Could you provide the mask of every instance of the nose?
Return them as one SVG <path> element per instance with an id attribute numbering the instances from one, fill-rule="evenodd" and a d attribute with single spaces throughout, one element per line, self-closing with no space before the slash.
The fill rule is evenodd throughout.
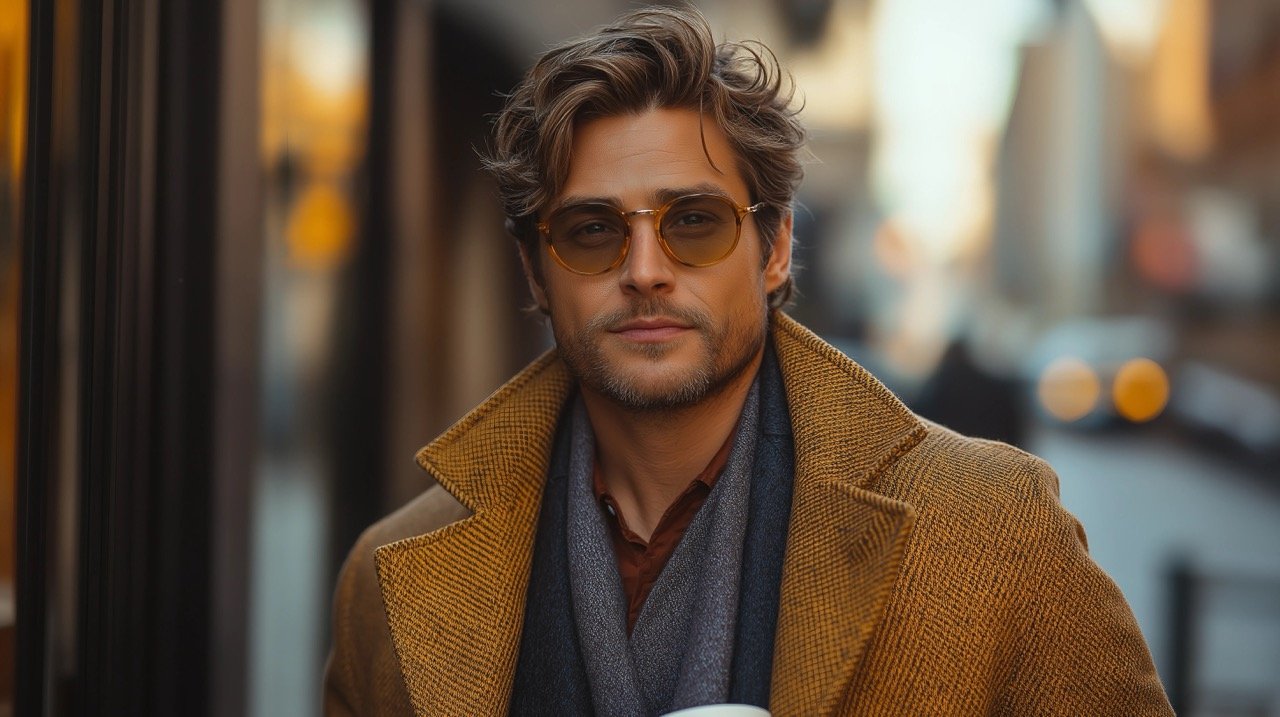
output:
<path id="1" fill-rule="evenodd" d="M 654 217 L 648 213 L 638 213 L 630 218 L 631 238 L 627 256 L 619 274 L 619 281 L 623 292 L 645 297 L 672 291 L 674 284 L 674 265 L 659 243 Z"/>

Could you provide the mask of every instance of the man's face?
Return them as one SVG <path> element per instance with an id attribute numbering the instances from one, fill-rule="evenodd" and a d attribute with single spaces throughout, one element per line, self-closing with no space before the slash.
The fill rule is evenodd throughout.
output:
<path id="1" fill-rule="evenodd" d="M 527 257 L 531 261 L 542 261 L 544 284 L 529 280 L 536 299 L 548 310 L 561 356 L 585 387 L 633 410 L 664 410 L 692 405 L 732 384 L 757 362 L 767 331 L 767 294 L 782 285 L 790 271 L 790 218 L 785 219 L 768 260 L 762 269 L 762 244 L 753 216 L 745 217 L 737 247 L 723 261 L 708 267 L 688 267 L 670 259 L 659 244 L 652 215 L 631 217 L 631 245 L 624 263 L 605 273 L 587 276 L 572 273 L 549 257 Z M 745 207 L 751 200 L 730 145 L 718 125 L 687 109 L 659 109 L 587 121 L 575 130 L 569 175 L 559 196 L 543 211 L 542 219 L 560 207 L 585 201 L 607 202 L 626 212 L 658 208 L 671 194 L 720 193 Z"/>

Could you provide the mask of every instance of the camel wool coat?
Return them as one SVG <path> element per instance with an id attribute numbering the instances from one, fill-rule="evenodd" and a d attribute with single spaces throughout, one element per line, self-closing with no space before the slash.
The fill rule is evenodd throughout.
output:
<path id="1" fill-rule="evenodd" d="M 1139 628 L 1118 588 L 1089 557 L 1081 525 L 1058 503 L 1056 475 L 1038 458 L 1004 444 L 967 438 L 915 416 L 865 370 L 780 312 L 771 329 L 790 409 L 795 453 L 794 495 L 785 556 L 774 653 L 770 709 L 773 715 L 1072 715 L 1129 717 L 1172 714 Z M 573 385 L 565 365 L 552 352 L 540 358 L 419 453 L 416 460 L 440 484 L 367 530 L 352 550 L 338 580 L 333 609 L 333 644 L 324 680 L 324 707 L 329 715 L 495 715 L 507 713 L 515 670 L 540 502 L 558 417 Z"/>

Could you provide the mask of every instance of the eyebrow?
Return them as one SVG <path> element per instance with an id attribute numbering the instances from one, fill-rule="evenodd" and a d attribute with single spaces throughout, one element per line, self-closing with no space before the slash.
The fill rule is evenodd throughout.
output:
<path id="1" fill-rule="evenodd" d="M 682 187 L 662 188 L 651 193 L 650 200 L 655 206 L 649 208 L 655 208 L 676 198 L 692 194 L 711 194 L 733 199 L 723 187 L 710 183 L 701 183 Z M 606 204 L 622 208 L 622 203 L 619 197 L 601 196 L 569 195 L 557 202 L 553 210 L 581 204 Z"/>

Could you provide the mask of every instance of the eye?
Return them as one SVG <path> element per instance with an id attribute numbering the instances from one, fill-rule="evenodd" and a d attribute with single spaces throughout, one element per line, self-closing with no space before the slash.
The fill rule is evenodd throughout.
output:
<path id="1" fill-rule="evenodd" d="M 664 215 L 662 230 L 668 240 L 683 241 L 701 241 L 721 238 L 727 229 L 731 235 L 734 219 L 729 204 L 717 198 L 707 197 L 693 197 L 680 200 Z"/>
<path id="2" fill-rule="evenodd" d="M 679 211 L 673 218 L 672 224 L 683 227 L 696 227 L 704 224 L 717 222 L 717 218 L 712 214 L 702 211 L 694 209 Z"/>
<path id="3" fill-rule="evenodd" d="M 565 208 L 553 215 L 550 221 L 550 240 L 554 243 L 571 244 L 584 248 L 593 248 L 619 241 L 626 233 L 625 225 L 620 215 L 610 207 L 592 204 L 585 204 Z"/>
<path id="4" fill-rule="evenodd" d="M 585 223 L 573 231 L 575 235 L 585 236 L 596 235 L 608 232 L 612 232 L 613 228 L 606 223 L 598 220 Z"/>
<path id="5" fill-rule="evenodd" d="M 594 247 L 614 243 L 621 240 L 625 233 L 624 229 L 618 225 L 618 220 L 604 216 L 589 217 L 580 217 L 576 222 L 567 225 L 557 238 L 562 241 L 569 242 L 582 247 Z"/>

